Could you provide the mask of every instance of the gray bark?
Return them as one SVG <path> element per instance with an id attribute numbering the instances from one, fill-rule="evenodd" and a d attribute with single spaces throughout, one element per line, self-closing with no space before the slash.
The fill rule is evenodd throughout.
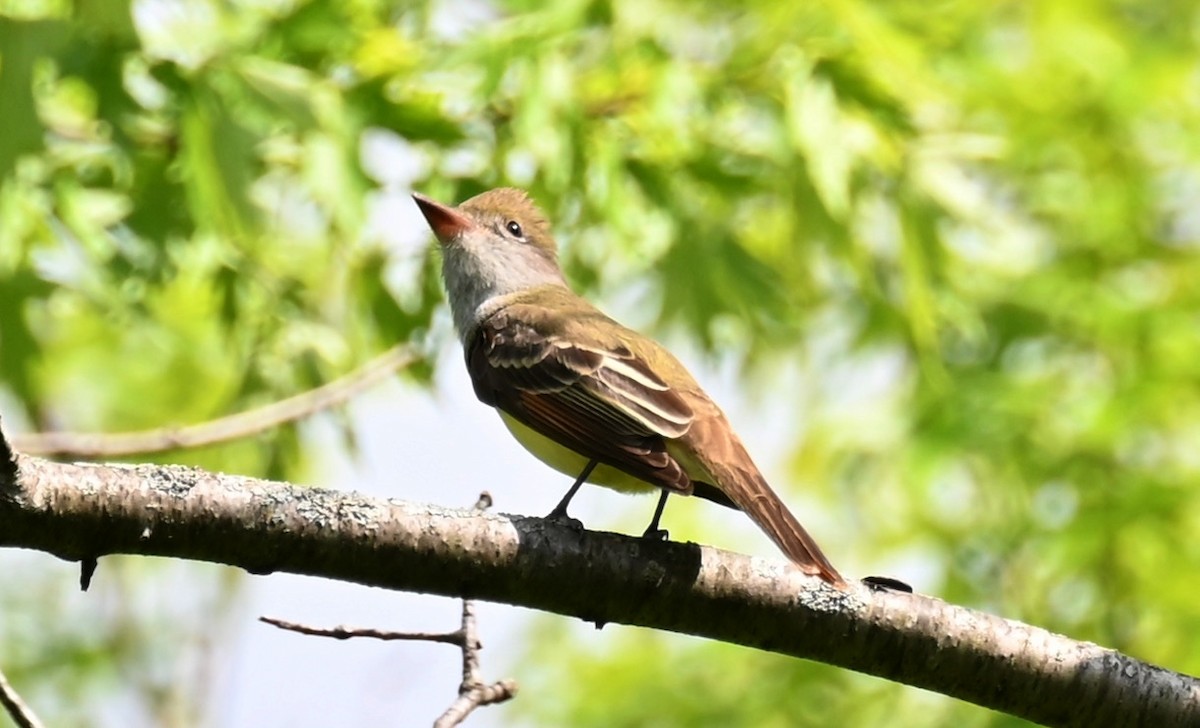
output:
<path id="1" fill-rule="evenodd" d="M 581 531 L 541 519 L 444 508 L 207 472 L 185 466 L 62 464 L 0 450 L 0 546 L 38 549 L 66 559 L 86 562 L 116 553 L 166 556 L 227 564 L 258 574 L 285 571 L 399 590 L 490 600 L 577 617 L 597 624 L 620 623 L 690 634 L 832 664 L 938 692 L 1044 724 L 1056 726 L 1200 726 L 1200 681 L 1098 646 L 924 596 L 854 587 L 842 592 L 780 560 L 753 558 L 692 544 L 656 542 L 609 533 Z"/>

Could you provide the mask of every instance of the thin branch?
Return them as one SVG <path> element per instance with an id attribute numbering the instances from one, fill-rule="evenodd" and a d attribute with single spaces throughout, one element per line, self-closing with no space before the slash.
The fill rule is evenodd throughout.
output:
<path id="1" fill-rule="evenodd" d="M 43 728 L 43 724 L 12 687 L 3 673 L 0 671 L 0 703 L 18 728 Z"/>
<path id="2" fill-rule="evenodd" d="M 462 723 L 471 712 L 478 707 L 506 701 L 514 697 L 517 691 L 516 681 L 510 679 L 502 680 L 490 685 L 484 684 L 480 667 L 479 652 L 482 648 L 477 633 L 477 623 L 474 611 L 474 600 L 464 598 L 462 606 L 461 631 L 464 637 L 463 656 L 463 676 L 459 691 L 459 696 L 443 714 L 434 722 L 434 728 L 451 728 Z"/>
<path id="3" fill-rule="evenodd" d="M 166 427 L 143 431 L 123 433 L 48 432 L 12 435 L 12 446 L 19 451 L 32 454 L 66 456 L 84 458 L 112 458 L 199 447 L 251 436 L 284 424 L 302 419 L 320 411 L 339 405 L 419 359 L 419 354 L 408 344 L 396 346 L 346 375 L 311 390 L 261 407 L 198 424 L 180 427 Z"/>
<path id="4" fill-rule="evenodd" d="M 516 682 L 510 679 L 505 679 L 489 685 L 479 685 L 472 688 L 467 693 L 461 693 L 459 697 L 451 706 L 434 724 L 434 728 L 449 728 L 457 725 L 464 721 L 475 708 L 508 701 L 516 695 L 518 689 Z"/>
<path id="5" fill-rule="evenodd" d="M 568 615 L 599 623 L 614 622 L 690 634 L 832 664 L 935 691 L 1051 726 L 1142 726 L 1181 728 L 1200 725 L 1200 681 L 1102 647 L 921 595 L 853 586 L 842 591 L 805 575 L 783 560 L 752 558 L 700 546 L 579 530 L 541 519 L 498 515 L 371 498 L 351 492 L 308 488 L 175 466 L 62 464 L 17 454 L 11 463 L 0 462 L 0 545 L 39 549 L 73 560 L 119 553 L 168 556 L 228 564 L 259 573 L 283 571 L 400 590 L 483 599 Z"/>
<path id="6" fill-rule="evenodd" d="M 266 616 L 260 616 L 259 621 L 287 630 L 310 636 L 317 636 L 343 640 L 355 638 L 368 638 L 386 641 L 425 641 L 449 644 L 461 647 L 465 644 L 462 630 L 448 633 L 399 632 L 370 628 L 353 628 L 342 626 L 331 628 L 320 628 Z"/>
<path id="7" fill-rule="evenodd" d="M 459 696 L 434 724 L 434 728 L 451 728 L 462 723 L 471 712 L 478 707 L 506 701 L 514 697 L 517 690 L 516 682 L 510 679 L 502 680 L 487 686 L 483 681 L 479 655 L 483 645 L 478 636 L 477 620 L 475 614 L 475 600 L 463 598 L 459 633 L 462 638 L 462 679 L 459 690 Z M 482 514 L 493 505 L 493 499 L 488 491 L 482 491 L 472 511 Z"/>
<path id="8" fill-rule="evenodd" d="M 370 628 L 319 628 L 264 616 L 258 620 L 283 629 L 307 635 L 344 639 L 362 637 L 385 640 L 427 641 L 457 645 L 462 652 L 463 670 L 458 697 L 434 724 L 434 728 L 451 728 L 459 724 L 477 707 L 506 701 L 514 697 L 517 691 L 516 681 L 508 679 L 488 685 L 483 684 L 479 655 L 482 645 L 478 637 L 474 600 L 463 599 L 460 629 L 447 633 L 422 633 L 389 631 Z M 493 500 L 488 491 L 482 491 L 473 509 L 480 514 L 492 506 Z"/>
<path id="9" fill-rule="evenodd" d="M 475 615 L 475 602 L 471 599 L 462 599 L 460 630 L 463 636 L 462 655 L 462 679 L 460 685 L 460 695 L 483 684 L 479 653 L 482 648 L 482 644 L 478 637 L 477 621 Z"/>

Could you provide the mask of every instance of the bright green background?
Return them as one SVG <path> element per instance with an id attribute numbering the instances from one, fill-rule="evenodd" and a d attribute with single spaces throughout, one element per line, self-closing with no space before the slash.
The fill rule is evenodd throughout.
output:
<path id="1" fill-rule="evenodd" d="M 652 299 L 655 333 L 692 339 L 722 362 L 740 364 L 743 387 L 762 396 L 783 370 L 802 375 L 790 461 L 793 492 L 824 508 L 842 537 L 826 543 L 839 562 L 921 565 L 922 591 L 1126 651 L 1175 670 L 1200 673 L 1200 502 L 1194 492 L 1200 464 L 1200 14 L 1190 1 L 948 2 L 705 3 L 640 0 L 407 5 L 371 1 L 0 2 L 0 416 L 24 429 L 129 430 L 210 419 L 298 392 L 345 372 L 400 339 L 438 346 L 448 337 L 433 253 L 395 250 L 374 211 L 387 177 L 364 162 L 363 134 L 404 142 L 418 167 L 413 186 L 449 202 L 502 183 L 528 187 L 555 221 L 570 277 L 593 297 Z M 587 650 L 555 639 L 553 620 L 537 629 L 515 714 L 540 725 L 1017 725 L 1019 721 L 841 671 L 737 648 L 627 633 Z M 0 588 L 6 672 L 82 696 L 118 689 L 164 714 L 203 715 L 204 705 L 137 679 L 169 652 L 194 648 L 117 609 L 108 630 L 53 621 L 53 585 Z M 303 459 L 294 429 L 244 442 L 159 458 L 252 474 L 300 477 Z M 84 707 L 69 701 L 45 711 L 49 720 L 84 721 Z"/>

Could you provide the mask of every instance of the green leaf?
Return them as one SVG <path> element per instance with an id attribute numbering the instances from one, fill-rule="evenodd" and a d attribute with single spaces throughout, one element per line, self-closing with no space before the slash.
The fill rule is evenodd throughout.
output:
<path id="1" fill-rule="evenodd" d="M 254 147 L 256 139 L 231 113 L 223 98 L 210 87 L 197 83 L 188 88 L 181 123 L 181 142 L 183 169 L 191 214 L 200 229 L 212 230 L 234 241 L 246 241 L 257 227 L 258 216 L 249 199 L 249 188 L 253 171 L 259 166 Z"/>
<path id="2" fill-rule="evenodd" d="M 375 125 L 388 129 L 407 139 L 415 141 L 428 141 L 443 145 L 450 145 L 466 139 L 461 122 L 453 119 L 443 111 L 445 101 L 443 95 L 429 91 L 401 87 L 393 91 L 389 82 L 381 77 L 357 85 L 346 94 L 348 102 Z"/>
<path id="3" fill-rule="evenodd" d="M 0 289 L 3 293 L 3 312 L 0 316 L 0 382 L 14 394 L 18 403 L 26 405 L 25 415 L 34 421 L 38 421 L 33 406 L 39 399 L 40 392 L 35 375 L 41 355 L 41 344 L 31 328 L 28 315 L 31 304 L 45 299 L 55 287 L 26 269 L 18 269 L 7 273 L 0 271 Z"/>
<path id="4" fill-rule="evenodd" d="M 0 180 L 7 178 L 20 156 L 42 151 L 45 132 L 36 112 L 33 90 L 33 73 L 37 61 L 51 55 L 69 39 L 69 25 L 56 21 L 21 21 L 0 17 L 0 99 L 3 103 L 3 131 L 0 135 Z"/>

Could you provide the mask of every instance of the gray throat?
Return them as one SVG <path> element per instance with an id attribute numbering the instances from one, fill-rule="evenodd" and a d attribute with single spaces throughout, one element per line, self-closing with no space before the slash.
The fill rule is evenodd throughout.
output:
<path id="1" fill-rule="evenodd" d="M 568 286 L 556 262 L 548 258 L 541 251 L 527 246 L 506 250 L 488 245 L 483 255 L 465 246 L 454 245 L 443 248 L 442 271 L 455 327 L 461 339 L 465 340 L 480 322 L 501 308 L 515 295 L 536 287 L 551 285 Z"/>

